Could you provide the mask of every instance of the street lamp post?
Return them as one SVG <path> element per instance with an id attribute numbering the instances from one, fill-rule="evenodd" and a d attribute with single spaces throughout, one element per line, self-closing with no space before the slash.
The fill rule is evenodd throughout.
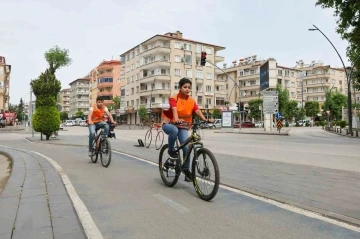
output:
<path id="1" fill-rule="evenodd" d="M 342 63 L 345 73 L 347 81 L 348 89 L 348 118 L 349 130 L 349 134 L 353 135 L 352 128 L 352 106 L 350 84 L 350 80 L 348 76 L 347 70 L 344 63 L 342 58 L 336 48 L 326 35 L 320 30 L 317 26 L 313 25 L 314 28 L 310 29 L 307 30 L 312 31 L 319 31 L 328 41 L 332 46 L 336 52 L 340 59 Z"/>

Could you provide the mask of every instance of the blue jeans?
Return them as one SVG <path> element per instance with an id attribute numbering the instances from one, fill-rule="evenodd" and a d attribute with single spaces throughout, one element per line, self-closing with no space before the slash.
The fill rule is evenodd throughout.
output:
<path id="1" fill-rule="evenodd" d="M 188 130 L 186 129 L 177 128 L 175 125 L 171 124 L 163 124 L 162 127 L 163 131 L 168 135 L 168 142 L 169 148 L 170 150 L 174 150 L 175 146 L 175 143 L 178 137 L 180 144 L 181 144 L 186 141 L 189 136 L 188 134 Z M 188 146 L 185 146 L 183 149 L 183 157 L 185 157 L 188 151 Z M 190 169 L 189 168 L 190 164 L 190 159 L 186 164 L 186 168 Z"/>
<path id="2" fill-rule="evenodd" d="M 95 138 L 95 130 L 97 126 L 99 128 L 104 127 L 104 135 L 106 135 L 107 136 L 109 132 L 109 125 L 104 121 L 96 123 L 95 123 L 92 125 L 90 125 L 88 126 L 89 130 L 89 151 L 91 151 L 93 141 Z"/>

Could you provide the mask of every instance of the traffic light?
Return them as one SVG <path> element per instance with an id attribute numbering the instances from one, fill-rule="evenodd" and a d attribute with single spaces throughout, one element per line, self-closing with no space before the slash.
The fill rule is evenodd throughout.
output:
<path id="1" fill-rule="evenodd" d="M 244 102 L 240 102 L 240 111 L 244 111 Z"/>
<path id="2" fill-rule="evenodd" d="M 206 62 L 206 57 L 207 53 L 205 52 L 201 52 L 201 66 L 205 66 Z"/>
<path id="3" fill-rule="evenodd" d="M 244 111 L 244 102 L 239 102 L 241 103 L 236 103 L 238 110 L 239 111 Z"/>

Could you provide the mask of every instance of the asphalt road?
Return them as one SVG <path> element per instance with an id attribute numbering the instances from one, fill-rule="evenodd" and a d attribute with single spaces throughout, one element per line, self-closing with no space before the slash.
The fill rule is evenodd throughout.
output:
<path id="1" fill-rule="evenodd" d="M 218 193 L 213 202 L 206 202 L 199 199 L 190 183 L 183 182 L 183 177 L 174 188 L 167 188 L 161 180 L 157 167 L 148 163 L 137 160 L 133 158 L 113 153 L 113 160 L 109 168 L 103 168 L 99 163 L 95 164 L 91 163 L 85 148 L 77 147 L 35 144 L 18 138 L 14 140 L 0 141 L 0 144 L 37 151 L 50 157 L 59 163 L 69 177 L 77 192 L 87 207 L 97 225 L 105 238 L 163 238 L 167 237 L 186 238 L 272 238 L 276 239 L 285 238 L 289 239 L 296 238 L 327 238 L 360 238 L 360 233 L 325 222 L 288 211 L 255 199 L 222 189 Z"/>

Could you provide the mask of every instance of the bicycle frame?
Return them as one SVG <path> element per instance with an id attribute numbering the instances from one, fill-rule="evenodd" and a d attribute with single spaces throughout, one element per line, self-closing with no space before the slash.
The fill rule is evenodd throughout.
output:
<path id="1" fill-rule="evenodd" d="M 197 158 L 197 148 L 203 148 L 203 144 L 204 143 L 200 142 L 201 138 L 196 132 L 197 126 L 194 126 L 191 134 L 189 137 L 186 141 L 179 145 L 178 140 L 176 141 L 177 147 L 178 148 L 174 151 L 177 152 L 178 152 L 181 150 L 186 146 L 189 144 L 191 144 L 189 147 L 189 149 L 185 157 L 185 159 L 181 165 L 181 169 L 183 170 L 184 169 L 186 164 L 190 158 L 191 152 L 194 151 L 194 158 Z"/>

